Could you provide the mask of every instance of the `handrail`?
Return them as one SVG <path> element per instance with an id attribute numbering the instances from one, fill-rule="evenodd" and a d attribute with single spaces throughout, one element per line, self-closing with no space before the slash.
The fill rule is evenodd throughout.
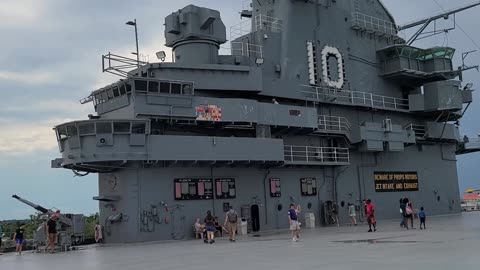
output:
<path id="1" fill-rule="evenodd" d="M 252 31 L 256 31 L 263 30 L 273 32 L 281 32 L 283 29 L 283 23 L 281 19 L 261 14 L 257 14 L 253 19 L 244 20 L 237 24 L 230 27 L 230 40 L 232 41 L 251 33 Z"/>
<path id="2" fill-rule="evenodd" d="M 366 92 L 344 90 L 328 87 L 321 87 L 306 85 L 300 85 L 303 87 L 308 89 L 299 91 L 309 98 L 320 101 L 332 103 L 338 103 L 350 105 L 391 110 L 408 111 L 409 109 L 409 103 L 407 99 L 378 95 Z"/>
<path id="3" fill-rule="evenodd" d="M 323 115 L 319 115 L 318 118 L 318 129 L 320 130 L 329 131 L 344 132 L 349 133 L 351 130 L 351 126 L 347 118 L 345 117 L 333 116 Z"/>
<path id="4" fill-rule="evenodd" d="M 358 26 L 367 30 L 375 31 L 386 34 L 396 36 L 398 32 L 396 27 L 394 23 L 378 18 L 358 12 L 352 12 L 352 26 Z"/>
<path id="5" fill-rule="evenodd" d="M 255 30 L 257 31 L 261 30 L 265 30 L 273 32 L 281 32 L 283 28 L 283 23 L 280 19 L 273 17 L 261 14 L 255 16 Z"/>
<path id="6" fill-rule="evenodd" d="M 349 163 L 350 161 L 349 148 L 324 147 L 304 146 L 284 145 L 285 161 L 287 163 L 303 163 L 308 164 L 329 163 L 327 164 L 336 163 Z"/>
<path id="7" fill-rule="evenodd" d="M 480 147 L 480 137 L 473 138 L 471 139 L 467 137 L 468 139 L 469 140 L 465 142 L 465 149 L 479 149 Z"/>
<path id="8" fill-rule="evenodd" d="M 263 58 L 263 47 L 260 45 L 255 44 L 246 42 L 231 42 L 231 51 L 232 55 L 240 55 L 249 57 L 254 56 L 261 58 Z M 239 46 L 233 46 L 235 45 L 241 45 Z"/>
<path id="9" fill-rule="evenodd" d="M 412 123 L 412 124 L 405 126 L 404 129 L 407 130 L 413 131 L 415 133 L 415 137 L 424 137 L 427 131 L 427 129 L 425 125 L 415 124 Z"/>

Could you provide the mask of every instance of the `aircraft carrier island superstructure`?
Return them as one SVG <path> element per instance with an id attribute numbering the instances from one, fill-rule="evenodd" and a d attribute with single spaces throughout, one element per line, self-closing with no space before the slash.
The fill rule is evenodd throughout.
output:
<path id="1" fill-rule="evenodd" d="M 232 206 L 248 224 L 249 232 L 289 228 L 286 212 L 291 201 L 301 205 L 303 213 L 314 213 L 317 226 L 332 224 L 330 205 L 338 205 L 341 224 L 348 222 L 348 202 L 355 205 L 362 220 L 362 199 L 371 198 L 375 204 L 378 219 L 399 218 L 399 198 L 408 196 L 416 208 L 425 207 L 430 215 L 460 213 L 456 155 L 480 150 L 479 140 L 459 135 L 459 122 L 468 104 L 472 102 L 472 86 L 461 81 L 465 66 L 458 68 L 451 62 L 456 49 L 447 47 L 417 48 L 398 36 L 400 28 L 380 0 L 256 0 L 240 14 L 250 29 L 244 33 L 241 26 L 231 28 L 231 55 L 219 55 L 220 47 L 227 42 L 226 28 L 218 11 L 190 5 L 165 17 L 166 45 L 173 50 L 173 62 L 147 63 L 136 60 L 134 69 L 124 71 L 131 63 L 130 59 L 110 54 L 104 56 L 104 71 L 115 72 L 125 77 L 117 82 L 91 93 L 82 103 L 93 103 L 96 113 L 85 120 L 64 123 L 55 127 L 62 157 L 51 165 L 73 170 L 76 174 L 99 173 L 99 185 L 100 223 L 105 226 L 107 242 L 136 242 L 194 237 L 192 227 L 196 217 L 203 219 L 207 210 L 211 210 L 223 222 L 225 210 Z M 428 24 L 425 20 L 411 26 Z M 165 54 L 159 51 L 158 56 L 164 60 Z M 113 62 L 124 63 L 114 67 Z"/>

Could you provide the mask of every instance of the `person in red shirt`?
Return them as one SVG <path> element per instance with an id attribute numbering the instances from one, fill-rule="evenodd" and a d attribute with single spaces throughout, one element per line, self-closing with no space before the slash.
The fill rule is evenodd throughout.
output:
<path id="1" fill-rule="evenodd" d="M 372 203 L 370 199 L 368 199 L 365 204 L 366 214 L 369 227 L 369 231 L 367 232 L 372 232 L 372 224 L 375 232 L 376 232 L 376 221 L 374 216 L 375 212 L 375 207 L 373 203 Z"/>

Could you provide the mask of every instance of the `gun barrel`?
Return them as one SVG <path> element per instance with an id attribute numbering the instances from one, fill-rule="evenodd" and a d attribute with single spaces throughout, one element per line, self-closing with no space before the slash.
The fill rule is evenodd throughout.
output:
<path id="1" fill-rule="evenodd" d="M 37 205 L 31 202 L 16 195 L 12 195 L 12 197 L 23 203 L 28 205 L 37 210 L 45 214 L 49 212 L 49 210 L 39 205 Z"/>

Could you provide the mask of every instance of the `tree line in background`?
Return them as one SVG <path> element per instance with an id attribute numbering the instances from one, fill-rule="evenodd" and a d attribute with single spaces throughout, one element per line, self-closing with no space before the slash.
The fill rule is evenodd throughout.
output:
<path id="1" fill-rule="evenodd" d="M 43 214 L 39 213 L 31 215 L 29 220 L 17 220 L 1 221 L 3 237 L 11 239 L 18 228 L 22 226 L 25 232 L 26 239 L 32 239 L 36 230 L 45 220 Z M 85 239 L 89 239 L 94 238 L 95 234 L 94 228 L 96 223 L 98 219 L 98 214 L 93 214 L 85 217 Z"/>

